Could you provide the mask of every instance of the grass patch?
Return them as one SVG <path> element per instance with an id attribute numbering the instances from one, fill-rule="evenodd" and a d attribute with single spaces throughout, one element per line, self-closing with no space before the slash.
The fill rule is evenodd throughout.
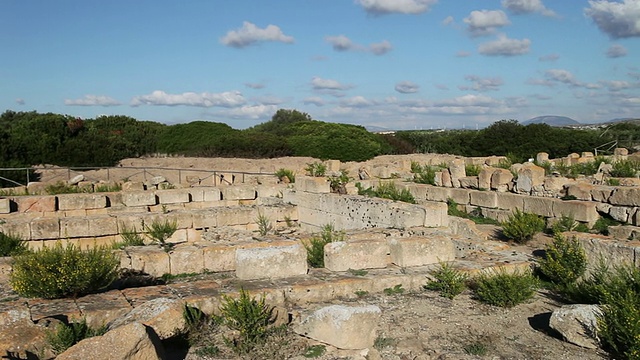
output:
<path id="1" fill-rule="evenodd" d="M 385 288 L 382 292 L 386 295 L 392 296 L 390 295 L 398 295 L 404 293 L 405 289 L 403 287 L 402 289 L 402 284 L 398 284 L 391 288 Z"/>
<path id="2" fill-rule="evenodd" d="M 309 163 L 305 168 L 305 170 L 308 176 L 317 177 L 321 177 L 325 176 L 327 169 L 326 165 L 324 163 L 320 162 L 316 162 L 312 163 Z"/>
<path id="3" fill-rule="evenodd" d="M 4 257 L 7 256 L 13 256 L 22 254 L 28 251 L 27 243 L 20 236 L 13 234 L 6 234 L 0 231 L 0 256 Z"/>
<path id="4" fill-rule="evenodd" d="M 64 323 L 58 323 L 54 329 L 46 331 L 45 336 L 45 340 L 51 348 L 54 354 L 58 355 L 79 342 L 84 339 L 105 334 L 107 330 L 106 326 L 95 329 L 88 326 L 84 318 L 79 322 L 72 322 L 68 324 Z"/>
<path id="5" fill-rule="evenodd" d="M 522 212 L 517 209 L 513 214 L 509 216 L 508 220 L 502 223 L 502 232 L 507 238 L 519 243 L 525 243 L 532 239 L 534 235 L 544 230 L 545 226 L 545 221 L 541 216 L 534 214 Z"/>
<path id="6" fill-rule="evenodd" d="M 319 236 L 315 236 L 307 241 L 303 242 L 303 244 L 307 252 L 307 261 L 310 267 L 316 268 L 320 268 L 324 267 L 324 248 L 326 244 L 339 241 L 344 241 L 345 232 L 339 232 L 335 230 L 332 224 L 325 224 Z"/>
<path id="7" fill-rule="evenodd" d="M 360 183 L 356 183 L 356 187 L 358 188 L 358 195 L 362 195 L 372 197 L 377 197 L 389 199 L 414 204 L 416 203 L 415 199 L 409 190 L 405 189 L 399 191 L 394 182 L 387 182 L 385 183 L 379 183 L 375 189 L 371 187 L 365 189 Z"/>
<path id="8" fill-rule="evenodd" d="M 295 183 L 295 174 L 292 170 L 281 168 L 275 172 L 275 176 L 282 182 L 284 182 L 285 177 L 286 178 L 288 183 Z"/>
<path id="9" fill-rule="evenodd" d="M 241 289 L 238 299 L 224 295 L 220 311 L 224 324 L 232 330 L 236 331 L 239 335 L 234 338 L 225 338 L 225 342 L 239 354 L 245 354 L 249 353 L 259 344 L 263 343 L 269 333 L 269 329 L 275 321 L 274 307 L 267 305 L 265 299 L 264 295 L 258 299 L 251 297 L 247 291 Z"/>
<path id="10" fill-rule="evenodd" d="M 303 354 L 304 358 L 316 358 L 322 356 L 326 351 L 326 347 L 323 345 L 317 344 L 319 345 L 313 345 L 306 348 Z"/>

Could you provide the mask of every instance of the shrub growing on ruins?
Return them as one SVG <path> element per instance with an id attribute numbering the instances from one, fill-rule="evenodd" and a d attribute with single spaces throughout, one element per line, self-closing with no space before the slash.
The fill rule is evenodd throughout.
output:
<path id="1" fill-rule="evenodd" d="M 551 244 L 548 244 L 545 249 L 545 257 L 539 261 L 538 267 L 541 273 L 552 282 L 557 285 L 564 286 L 573 283 L 585 273 L 587 265 L 587 259 L 584 250 L 575 237 L 568 239 L 560 233 L 556 233 Z"/>
<path id="2" fill-rule="evenodd" d="M 167 243 L 167 240 L 174 234 L 177 229 L 177 219 L 160 221 L 159 219 L 154 219 L 149 227 L 145 225 L 145 228 L 149 236 L 166 251 L 170 251 L 173 247 L 173 244 Z"/>
<path id="3" fill-rule="evenodd" d="M 286 178 L 289 183 L 295 183 L 295 174 L 292 170 L 281 168 L 275 172 L 275 176 L 282 181 Z"/>
<path id="4" fill-rule="evenodd" d="M 326 165 L 324 163 L 320 162 L 315 162 L 313 163 L 309 163 L 306 168 L 305 166 L 305 172 L 306 170 L 308 176 L 317 177 L 321 177 L 325 176 L 327 169 Z"/>
<path id="5" fill-rule="evenodd" d="M 579 223 L 575 221 L 573 215 L 562 215 L 562 217 L 552 224 L 550 229 L 553 234 L 565 232 L 570 231 L 574 231 L 578 227 Z"/>
<path id="6" fill-rule="evenodd" d="M 532 239 L 535 234 L 544 230 L 545 226 L 545 222 L 543 218 L 535 214 L 522 212 L 517 209 L 513 214 L 509 216 L 508 220 L 502 223 L 502 232 L 506 237 L 519 243 L 524 243 Z"/>
<path id="7" fill-rule="evenodd" d="M 65 194 L 74 193 L 78 193 L 83 192 L 81 188 L 77 186 L 67 184 L 66 182 L 58 181 L 57 183 L 48 185 L 45 188 L 45 192 L 50 195 Z"/>
<path id="8" fill-rule="evenodd" d="M 11 256 L 18 255 L 24 253 L 28 250 L 26 243 L 22 238 L 17 235 L 13 234 L 6 234 L 0 231 L 0 256 Z"/>
<path id="9" fill-rule="evenodd" d="M 341 170 L 339 175 L 334 175 L 329 178 L 331 192 L 341 194 L 346 194 L 346 185 L 350 179 L 348 175 L 348 170 Z"/>
<path id="10" fill-rule="evenodd" d="M 84 339 L 105 334 L 107 330 L 105 326 L 95 329 L 88 326 L 84 317 L 80 322 L 72 322 L 68 324 L 61 322 L 57 324 L 54 330 L 50 330 L 46 332 L 45 339 L 51 348 L 54 354 L 58 355 L 79 342 Z"/>
<path id="11" fill-rule="evenodd" d="M 123 248 L 129 246 L 144 246 L 144 240 L 142 236 L 136 231 L 135 226 L 132 228 L 130 228 L 123 223 L 121 223 L 120 226 L 122 229 L 120 233 L 122 241 L 118 242 L 114 244 L 114 248 Z"/>
<path id="12" fill-rule="evenodd" d="M 261 213 L 259 213 L 255 221 L 258 226 L 258 232 L 261 236 L 265 236 L 273 230 L 273 226 L 269 218 L 265 215 Z"/>
<path id="13" fill-rule="evenodd" d="M 616 162 L 612 164 L 612 169 L 610 175 L 613 177 L 636 177 L 637 172 L 640 170 L 640 162 L 636 161 L 628 160 L 622 160 Z"/>
<path id="14" fill-rule="evenodd" d="M 394 182 L 380 182 L 375 189 L 370 187 L 366 189 L 359 183 L 356 183 L 356 187 L 358 188 L 358 194 L 371 197 L 377 197 L 415 204 L 416 203 L 415 199 L 411 193 L 408 189 L 398 190 Z"/>
<path id="15" fill-rule="evenodd" d="M 59 241 L 55 246 L 43 248 L 34 252 L 29 252 L 15 257 L 10 280 L 11 285 L 18 294 L 25 297 L 39 297 L 49 299 L 68 297 L 76 297 L 98 291 L 107 287 L 118 277 L 119 258 L 106 248 L 102 247 L 96 247 L 92 249 L 82 250 L 72 244 L 64 246 Z"/>
<path id="16" fill-rule="evenodd" d="M 616 226 L 621 224 L 621 223 L 608 216 L 601 216 L 595 223 L 592 227 L 592 229 L 600 234 L 605 235 L 609 235 L 609 227 L 612 226 Z"/>
<path id="17" fill-rule="evenodd" d="M 476 165 L 473 164 L 469 165 L 465 165 L 465 168 L 466 176 L 478 176 L 482 168 L 480 165 Z"/>
<path id="18" fill-rule="evenodd" d="M 414 174 L 413 181 L 417 183 L 435 185 L 435 172 L 436 172 L 433 168 L 428 165 L 423 166 L 416 162 L 411 162 L 411 172 Z"/>
<path id="19" fill-rule="evenodd" d="M 433 279 L 428 282 L 424 287 L 426 289 L 439 291 L 440 296 L 451 299 L 463 292 L 466 287 L 467 275 L 446 262 L 441 262 L 438 268 L 430 272 L 430 274 Z"/>
<path id="20" fill-rule="evenodd" d="M 539 286 L 538 279 L 529 271 L 517 271 L 509 272 L 503 268 L 498 271 L 490 274 L 484 273 L 477 277 L 474 281 L 473 287 L 476 298 L 482 302 L 495 306 L 506 307 L 513 307 L 533 297 Z"/>
<path id="21" fill-rule="evenodd" d="M 314 268 L 319 268 L 324 267 L 324 248 L 326 244 L 338 241 L 344 241 L 344 232 L 337 232 L 332 224 L 325 224 L 322 229 L 320 236 L 315 236 L 303 243 L 307 252 L 307 261 L 309 265 Z"/>
<path id="22" fill-rule="evenodd" d="M 257 345 L 263 342 L 269 334 L 270 327 L 276 320 L 275 308 L 266 304 L 264 295 L 258 299 L 251 297 L 247 291 L 241 288 L 239 298 L 233 298 L 224 294 L 220 308 L 221 314 L 224 324 L 232 330 L 238 331 L 239 337 L 232 339 L 225 338 L 225 342 L 233 348 L 237 353 L 248 353 Z"/>

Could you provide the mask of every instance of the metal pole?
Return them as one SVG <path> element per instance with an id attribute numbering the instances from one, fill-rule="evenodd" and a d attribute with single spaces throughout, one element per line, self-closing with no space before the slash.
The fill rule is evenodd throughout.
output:
<path id="1" fill-rule="evenodd" d="M 27 167 L 26 174 L 27 181 L 26 185 L 28 185 L 30 181 L 29 173 L 29 169 Z"/>

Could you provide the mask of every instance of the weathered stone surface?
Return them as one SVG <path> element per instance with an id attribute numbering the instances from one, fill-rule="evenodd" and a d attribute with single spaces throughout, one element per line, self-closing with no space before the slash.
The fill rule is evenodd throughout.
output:
<path id="1" fill-rule="evenodd" d="M 613 219 L 620 222 L 625 223 L 629 222 L 629 218 L 631 212 L 631 214 L 635 213 L 635 208 L 629 207 L 615 206 L 611 206 L 608 213 Z"/>
<path id="2" fill-rule="evenodd" d="M 470 193 L 470 204 L 476 206 L 488 208 L 498 208 L 497 196 L 497 192 L 487 191 L 474 191 Z"/>
<path id="3" fill-rule="evenodd" d="M 591 192 L 591 196 L 593 201 L 602 202 L 604 203 L 609 201 L 609 199 L 615 189 L 614 187 L 608 186 L 594 186 L 594 187 Z"/>
<path id="4" fill-rule="evenodd" d="M 333 305 L 321 308 L 302 318 L 301 321 L 293 326 L 294 331 L 299 334 L 323 342 L 341 349 L 364 349 L 373 346 L 376 336 L 376 329 L 381 313 L 381 309 L 374 305 L 353 307 L 342 305 Z"/>
<path id="5" fill-rule="evenodd" d="M 559 176 L 553 176 L 551 177 L 546 177 L 544 180 L 543 186 L 546 191 L 559 193 L 566 186 L 569 184 L 573 184 L 577 180 Z"/>
<path id="6" fill-rule="evenodd" d="M 296 178 L 295 187 L 296 191 L 300 192 L 321 193 L 330 193 L 330 185 L 328 179 L 324 177 L 316 177 L 302 176 L 298 175 Z"/>
<path id="7" fill-rule="evenodd" d="M 523 199 L 524 208 L 523 212 L 531 213 L 539 215 L 546 217 L 553 217 L 554 213 L 553 209 L 556 202 L 561 201 L 553 198 L 538 197 L 524 196 Z"/>
<path id="8" fill-rule="evenodd" d="M 476 176 L 466 176 L 459 179 L 459 183 L 461 188 L 468 189 L 477 189 L 479 188 L 478 181 L 478 177 Z"/>
<path id="9" fill-rule="evenodd" d="M 167 182 L 167 179 L 163 176 L 153 176 L 149 181 L 150 184 L 154 186 L 156 186 L 162 183 Z"/>
<path id="10" fill-rule="evenodd" d="M 149 192 L 143 191 L 126 191 L 128 192 L 123 192 L 122 197 L 122 203 L 128 207 L 135 206 L 149 206 L 157 204 L 157 199 L 155 193 L 150 191 Z"/>
<path id="11" fill-rule="evenodd" d="M 453 186 L 452 177 L 450 171 L 447 169 L 445 169 L 440 172 L 441 174 L 441 186 L 447 187 L 450 188 L 455 186 Z"/>
<path id="12" fill-rule="evenodd" d="M 144 183 L 135 181 L 127 181 L 122 184 L 122 190 L 125 191 L 144 191 L 145 187 Z"/>
<path id="13" fill-rule="evenodd" d="M 360 269 L 383 268 L 387 266 L 387 261 L 386 257 L 389 252 L 389 246 L 386 240 L 369 240 L 365 241 L 343 242 L 345 241 L 333 242 L 325 245 L 324 250 L 324 258 L 325 268 L 332 271 L 346 271 L 350 269 Z"/>
<path id="14" fill-rule="evenodd" d="M 28 213 L 51 212 L 56 211 L 57 208 L 56 203 L 57 205 L 56 196 L 16 196 L 11 199 L 16 205 L 18 212 L 23 213 Z"/>
<path id="15" fill-rule="evenodd" d="M 487 190 L 491 189 L 491 180 L 493 173 L 498 169 L 493 167 L 488 166 L 484 166 L 481 170 L 478 175 L 478 188 L 481 189 Z"/>
<path id="16" fill-rule="evenodd" d="M 87 295 L 76 299 L 76 303 L 87 323 L 90 327 L 99 328 L 119 318 L 125 316 L 133 308 L 119 290 L 113 290 L 107 292 Z"/>
<path id="17" fill-rule="evenodd" d="M 174 248 L 169 254 L 171 273 L 175 275 L 177 274 L 190 273 L 201 273 L 204 269 L 204 258 L 203 251 L 201 248 L 191 245 L 181 245 Z"/>
<path id="18" fill-rule="evenodd" d="M 281 278 L 299 275 L 303 275 L 307 273 L 307 253 L 303 246 L 298 244 L 287 246 L 283 246 L 241 249 L 236 250 L 235 263 L 236 261 L 236 276 L 240 279 L 247 280 L 252 279 Z"/>
<path id="19" fill-rule="evenodd" d="M 560 333 L 566 341 L 585 348 L 594 349 L 598 349 L 598 342 L 594 335 L 596 331 L 597 323 L 597 315 L 600 311 L 599 307 L 595 305 L 571 304 L 573 305 L 564 305 L 559 309 L 554 310 L 549 321 L 549 326 Z"/>
<path id="20" fill-rule="evenodd" d="M 585 222 L 591 225 L 600 217 L 596 209 L 596 202 L 588 202 L 576 200 L 570 200 L 568 201 L 555 201 L 553 207 L 554 217 L 573 216 L 576 221 Z"/>
<path id="21" fill-rule="evenodd" d="M 173 204 L 188 203 L 190 200 L 190 191 L 192 190 L 186 189 L 170 189 L 168 190 L 159 190 L 155 192 L 158 199 L 159 204 Z"/>
<path id="22" fill-rule="evenodd" d="M 534 187 L 542 185 L 544 182 L 545 176 L 545 172 L 544 168 L 538 166 L 532 163 L 525 163 L 518 172 L 518 176 L 516 182 L 516 189 L 518 193 L 529 194 Z"/>
<path id="23" fill-rule="evenodd" d="M 159 360 L 165 358 L 163 346 L 153 331 L 137 321 L 107 332 L 105 335 L 86 339 L 81 341 L 56 357 L 57 360 L 85 360 L 89 359 L 96 360 Z"/>
<path id="24" fill-rule="evenodd" d="M 183 309 L 184 303 L 183 301 L 171 298 L 161 297 L 146 302 L 136 307 L 124 316 L 117 319 L 108 324 L 109 331 L 131 323 L 141 323 L 152 328 L 159 338 L 163 340 L 176 336 L 185 330 L 187 325 L 183 315 Z"/>
<path id="25" fill-rule="evenodd" d="M 491 177 L 491 181 L 490 186 L 492 190 L 496 190 L 502 192 L 508 191 L 510 185 L 513 180 L 513 174 L 508 170 L 499 168 L 494 171 Z"/>
<path id="26" fill-rule="evenodd" d="M 429 185 L 421 185 L 424 187 L 425 197 L 426 200 L 433 201 L 446 202 L 450 195 L 450 190 L 449 188 L 433 186 Z"/>
<path id="27" fill-rule="evenodd" d="M 565 185 L 566 195 L 575 197 L 578 201 L 579 200 L 591 201 L 592 197 L 592 192 L 594 189 L 594 185 L 584 182 L 580 181 Z"/>
<path id="28" fill-rule="evenodd" d="M 630 241 L 624 242 L 614 241 L 608 237 L 599 235 L 582 233 L 572 233 L 571 236 L 575 236 L 578 241 L 583 248 L 586 256 L 588 265 L 587 272 L 593 270 L 599 262 L 601 258 L 605 259 L 608 265 L 633 265 L 638 266 L 637 260 L 640 253 L 640 243 L 637 241 Z"/>
<path id="29" fill-rule="evenodd" d="M 204 268 L 209 271 L 216 272 L 232 271 L 235 270 L 235 256 L 236 248 L 232 246 L 208 244 L 202 248 L 203 252 Z"/>
<path id="30" fill-rule="evenodd" d="M 71 185 L 76 185 L 82 181 L 86 180 L 85 179 L 84 175 L 80 174 L 79 174 L 70 179 L 68 182 Z"/>
<path id="31" fill-rule="evenodd" d="M 455 159 L 450 161 L 448 165 L 449 172 L 451 176 L 451 180 L 453 188 L 457 188 L 461 187 L 460 180 L 466 176 L 465 163 L 463 159 Z"/>
<path id="32" fill-rule="evenodd" d="M 7 198 L 0 198 L 0 214 L 7 214 L 11 212 L 10 200 Z"/>
<path id="33" fill-rule="evenodd" d="M 30 223 L 31 234 L 30 238 L 35 240 L 48 239 L 56 239 L 60 238 L 60 224 L 58 218 L 34 218 Z"/>
<path id="34" fill-rule="evenodd" d="M 251 186 L 235 186 L 231 187 L 225 187 L 222 191 L 222 200 L 255 200 L 257 197 L 257 193 L 255 187 Z"/>
<path id="35" fill-rule="evenodd" d="M 31 321 L 29 309 L 24 303 L 15 302 L 9 306 L 0 310 L 0 354 L 6 355 L 13 354 L 12 358 L 23 359 L 32 358 L 45 348 L 46 344 L 46 328 L 36 325 Z"/>
<path id="36" fill-rule="evenodd" d="M 545 152 L 541 152 L 536 155 L 536 163 L 540 164 L 544 164 L 544 163 L 549 161 L 549 154 Z"/>
<path id="37" fill-rule="evenodd" d="M 130 247 L 125 250 L 131 259 L 131 265 L 132 269 L 141 271 L 153 276 L 159 277 L 165 274 L 171 274 L 169 255 L 162 249 L 154 247 L 147 246 L 145 247 Z"/>
<path id="38" fill-rule="evenodd" d="M 499 209 L 509 210 L 513 212 L 517 209 L 523 212 L 524 206 L 524 202 L 525 196 L 509 193 L 500 193 L 496 193 L 498 206 Z"/>
<path id="39" fill-rule="evenodd" d="M 393 239 L 389 241 L 391 258 L 391 262 L 401 267 L 419 266 L 437 263 L 441 261 L 451 261 L 455 259 L 455 248 L 453 243 L 449 237 L 434 234 L 427 237 L 416 237 Z"/>
<path id="40" fill-rule="evenodd" d="M 60 231 L 61 237 L 65 238 L 86 237 L 90 236 L 89 229 L 89 219 L 85 217 L 71 217 L 67 218 L 60 218 Z"/>
<path id="41" fill-rule="evenodd" d="M 614 155 L 621 156 L 627 156 L 628 154 L 628 149 L 624 148 L 615 148 L 614 151 Z"/>
<path id="42" fill-rule="evenodd" d="M 636 187 L 617 187 L 613 192 L 609 199 L 609 203 L 613 205 L 634 206 L 640 206 L 640 188 Z"/>

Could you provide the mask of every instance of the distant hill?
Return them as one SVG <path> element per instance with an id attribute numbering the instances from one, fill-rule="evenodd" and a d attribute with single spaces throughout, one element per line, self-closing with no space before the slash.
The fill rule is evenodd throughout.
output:
<path id="1" fill-rule="evenodd" d="M 539 116 L 528 120 L 522 123 L 522 125 L 537 124 L 543 124 L 541 123 L 547 124 L 551 126 L 564 126 L 579 125 L 581 124 L 577 121 L 568 117 L 562 116 L 555 116 L 549 115 L 547 116 Z"/>

